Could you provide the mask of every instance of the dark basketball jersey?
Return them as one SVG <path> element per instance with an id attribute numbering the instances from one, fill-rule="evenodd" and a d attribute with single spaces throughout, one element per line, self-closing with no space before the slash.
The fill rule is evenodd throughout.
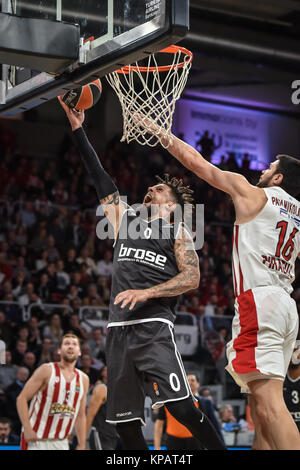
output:
<path id="1" fill-rule="evenodd" d="M 284 382 L 283 390 L 285 403 L 294 421 L 297 426 L 300 432 L 300 377 L 294 380 L 290 378 L 288 373 Z"/>
<path id="2" fill-rule="evenodd" d="M 168 281 L 179 273 L 174 252 L 174 245 L 177 228 L 164 219 L 158 218 L 148 221 L 141 218 L 133 209 L 129 209 L 125 213 L 121 222 L 119 233 L 115 244 L 109 319 L 109 322 L 119 322 L 155 318 L 163 318 L 173 322 L 175 317 L 174 311 L 177 301 L 175 297 L 149 299 L 148 301 L 137 303 L 131 312 L 128 305 L 122 310 L 120 304 L 114 305 L 115 298 L 121 292 L 132 289 L 136 290 L 145 289 Z M 137 237 L 136 230 L 141 234 Z"/>

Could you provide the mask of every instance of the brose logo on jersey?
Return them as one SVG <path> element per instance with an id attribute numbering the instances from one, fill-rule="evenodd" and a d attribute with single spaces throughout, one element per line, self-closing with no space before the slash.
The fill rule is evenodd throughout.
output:
<path id="1" fill-rule="evenodd" d="M 130 247 L 126 247 L 122 242 L 118 256 L 119 260 L 125 259 L 140 262 L 147 264 L 153 265 L 160 268 L 164 268 L 167 260 L 167 257 L 150 250 L 138 249 Z"/>

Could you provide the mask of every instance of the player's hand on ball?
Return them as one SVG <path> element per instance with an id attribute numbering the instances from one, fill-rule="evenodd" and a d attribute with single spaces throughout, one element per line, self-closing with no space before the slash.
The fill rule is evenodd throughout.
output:
<path id="1" fill-rule="evenodd" d="M 70 122 L 73 131 L 81 127 L 84 121 L 85 117 L 84 111 L 83 110 L 79 111 L 75 110 L 75 109 L 68 106 L 63 102 L 61 97 L 59 95 L 58 99 L 61 105 L 65 111 Z"/>
<path id="2" fill-rule="evenodd" d="M 129 310 L 133 309 L 137 302 L 144 302 L 150 298 L 150 293 L 148 289 L 143 289 L 145 290 L 127 290 L 118 294 L 115 299 L 114 304 L 115 305 L 119 305 L 122 301 L 121 308 L 123 308 L 130 303 Z"/>

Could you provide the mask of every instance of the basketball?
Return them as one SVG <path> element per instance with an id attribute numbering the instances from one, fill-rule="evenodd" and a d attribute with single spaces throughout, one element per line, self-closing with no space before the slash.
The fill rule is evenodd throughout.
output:
<path id="1" fill-rule="evenodd" d="M 63 102 L 71 108 L 78 110 L 85 110 L 90 108 L 94 106 L 99 100 L 101 96 L 102 90 L 102 85 L 100 79 L 98 79 L 90 83 L 79 88 L 74 89 L 69 91 L 65 94 L 64 94 L 62 98 Z"/>

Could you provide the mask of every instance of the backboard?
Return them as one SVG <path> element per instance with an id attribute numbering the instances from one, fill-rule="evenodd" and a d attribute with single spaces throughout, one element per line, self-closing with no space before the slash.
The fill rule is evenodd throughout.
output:
<path id="1" fill-rule="evenodd" d="M 10 115 L 19 113 L 36 106 L 65 92 L 70 89 L 87 83 L 120 67 L 141 59 L 150 54 L 177 42 L 185 36 L 189 26 L 189 0 L 2 0 L 2 12 L 28 18 L 44 19 L 61 22 L 66 22 L 80 25 L 80 42 L 78 59 L 61 74 L 53 76 L 41 70 L 37 71 L 14 66 L 2 64 L 2 79 L 0 83 L 0 115 Z"/>

